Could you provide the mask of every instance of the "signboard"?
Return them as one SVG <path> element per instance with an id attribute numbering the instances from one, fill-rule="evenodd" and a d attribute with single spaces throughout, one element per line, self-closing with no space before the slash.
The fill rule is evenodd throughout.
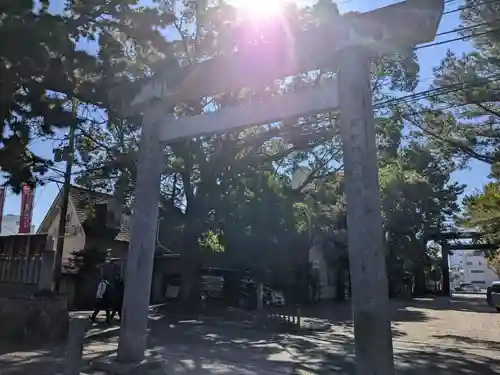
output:
<path id="1" fill-rule="evenodd" d="M 31 232 L 31 226 L 33 210 L 34 194 L 34 190 L 29 185 L 25 184 L 22 190 L 21 205 L 21 209 L 19 229 L 19 234 L 26 234 Z"/>
<path id="2" fill-rule="evenodd" d="M 2 227 L 3 213 L 5 198 L 5 187 L 0 187 L 0 232 Z"/>

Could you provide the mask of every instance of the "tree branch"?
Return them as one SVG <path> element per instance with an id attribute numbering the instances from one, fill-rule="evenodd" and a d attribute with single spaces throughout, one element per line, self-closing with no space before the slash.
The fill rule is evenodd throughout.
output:
<path id="1" fill-rule="evenodd" d="M 432 132 L 420 125 L 408 116 L 403 115 L 403 117 L 414 125 L 428 135 L 448 144 L 462 152 L 466 155 L 478 160 L 492 165 L 495 161 L 495 159 L 489 156 L 481 154 L 477 152 L 466 146 L 462 145 L 458 142 L 450 139 L 447 139 L 437 134 Z"/>

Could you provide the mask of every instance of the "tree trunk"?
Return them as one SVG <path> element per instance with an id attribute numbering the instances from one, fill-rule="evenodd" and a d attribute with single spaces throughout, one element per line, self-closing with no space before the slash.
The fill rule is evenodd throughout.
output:
<path id="1" fill-rule="evenodd" d="M 347 293 L 349 301 L 350 300 L 352 300 L 352 288 L 351 275 L 349 271 L 348 274 L 347 280 L 348 284 L 348 288 Z"/>
<path id="2" fill-rule="evenodd" d="M 186 312 L 196 312 L 200 305 L 200 251 L 198 241 L 199 235 L 199 231 L 195 230 L 196 224 L 187 222 L 184 234 L 184 245 L 182 257 L 182 275 L 181 298 L 181 302 L 183 307 Z"/>
<path id="3" fill-rule="evenodd" d="M 345 273 L 342 267 L 336 267 L 336 298 L 337 301 L 342 302 L 346 300 L 346 297 L 345 292 L 346 286 Z"/>
<path id="4" fill-rule="evenodd" d="M 263 288 L 263 283 L 261 280 L 257 282 L 256 289 L 256 295 L 257 301 L 256 306 L 257 304 L 257 310 L 261 311 L 263 308 L 263 293 L 264 295 Z"/>
<path id="5" fill-rule="evenodd" d="M 416 266 L 414 269 L 413 273 L 414 279 L 414 290 L 413 295 L 417 297 L 425 295 L 427 291 L 426 284 L 425 271 L 423 266 Z"/>

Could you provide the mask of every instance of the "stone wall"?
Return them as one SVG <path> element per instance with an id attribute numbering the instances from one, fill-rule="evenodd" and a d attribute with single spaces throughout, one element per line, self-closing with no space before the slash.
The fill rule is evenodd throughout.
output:
<path id="1" fill-rule="evenodd" d="M 5 341 L 22 343 L 23 342 L 42 342 L 55 341 L 64 339 L 67 333 L 69 319 L 66 298 L 60 295 L 56 295 L 48 293 L 27 295 L 7 296 L 0 296 L 0 338 Z"/>
<path id="2" fill-rule="evenodd" d="M 0 296 L 4 296 L 17 295 L 21 294 L 24 295 L 36 292 L 38 287 L 35 285 L 28 284 L 22 283 L 11 283 L 1 282 L 0 280 Z"/>

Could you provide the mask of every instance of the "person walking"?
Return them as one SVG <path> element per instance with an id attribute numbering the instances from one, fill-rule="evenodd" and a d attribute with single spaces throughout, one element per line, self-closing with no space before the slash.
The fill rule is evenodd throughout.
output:
<path id="1" fill-rule="evenodd" d="M 103 276 L 98 285 L 95 298 L 96 298 L 95 303 L 95 309 L 93 313 L 90 318 L 94 323 L 97 316 L 101 310 L 104 310 L 106 314 L 106 323 L 111 324 L 110 300 L 111 290 L 111 286 L 107 279 Z"/>
<path id="2" fill-rule="evenodd" d="M 124 283 L 123 279 L 120 275 L 115 279 L 115 284 L 113 288 L 113 307 L 112 305 L 113 310 L 111 315 L 111 319 L 112 321 L 117 313 L 119 317 L 119 322 L 121 319 L 121 312 L 123 304 L 124 290 Z"/>

